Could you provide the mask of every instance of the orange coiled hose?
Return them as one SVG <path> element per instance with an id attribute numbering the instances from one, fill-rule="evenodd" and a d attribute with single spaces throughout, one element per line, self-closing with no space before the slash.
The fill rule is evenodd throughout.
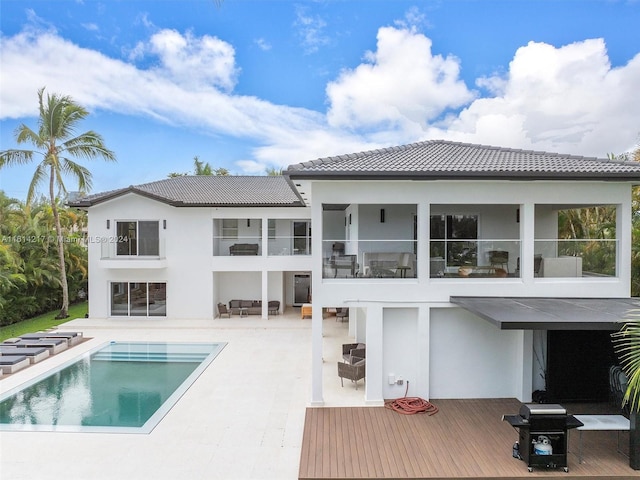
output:
<path id="1" fill-rule="evenodd" d="M 407 380 L 407 386 L 404 397 L 385 402 L 385 408 L 388 408 L 402 414 L 408 415 L 422 413 L 426 413 L 430 416 L 438 413 L 438 407 L 431 403 L 419 397 L 406 397 L 409 385 Z"/>

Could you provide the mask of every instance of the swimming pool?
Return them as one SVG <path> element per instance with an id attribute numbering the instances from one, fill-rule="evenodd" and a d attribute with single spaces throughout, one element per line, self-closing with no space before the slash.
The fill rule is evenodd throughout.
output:
<path id="1" fill-rule="evenodd" d="M 152 430 L 224 347 L 226 343 L 111 342 L 95 349 L 0 396 L 0 430 L 22 430 L 82 432 L 148 433 Z"/>

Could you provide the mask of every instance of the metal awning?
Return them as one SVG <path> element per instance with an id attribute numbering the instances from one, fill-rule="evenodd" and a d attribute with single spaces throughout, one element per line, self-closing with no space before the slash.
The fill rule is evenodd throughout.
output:
<path id="1" fill-rule="evenodd" d="M 463 308 L 488 321 L 503 330 L 523 329 L 544 330 L 619 330 L 622 322 L 632 310 L 640 311 L 640 298 L 561 298 L 537 297 L 533 298 L 521 297 L 473 297 L 451 296 L 450 302 Z"/>

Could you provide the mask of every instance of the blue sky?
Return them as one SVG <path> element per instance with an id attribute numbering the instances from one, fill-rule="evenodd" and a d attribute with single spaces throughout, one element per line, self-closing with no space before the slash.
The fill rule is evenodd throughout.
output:
<path id="1" fill-rule="evenodd" d="M 319 0 L 315 1 L 226 0 L 218 7 L 213 0 L 2 0 L 0 7 L 0 149 L 14 148 L 13 132 L 21 122 L 36 128 L 37 90 L 45 85 L 48 91 L 70 95 L 92 113 L 81 127 L 98 131 L 118 157 L 118 164 L 86 163 L 94 175 L 94 192 L 157 180 L 172 172 L 191 172 L 194 156 L 236 174 L 262 175 L 266 169 L 326 156 L 432 139 L 440 139 L 604 157 L 608 152 L 621 153 L 637 145 L 640 132 L 640 0 L 490 1 Z M 24 198 L 34 166 L 0 169 L 0 186 L 9 196 Z"/>

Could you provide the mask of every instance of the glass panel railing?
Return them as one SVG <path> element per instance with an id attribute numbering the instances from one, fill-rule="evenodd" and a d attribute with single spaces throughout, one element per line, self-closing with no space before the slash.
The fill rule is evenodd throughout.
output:
<path id="1" fill-rule="evenodd" d="M 311 238 L 294 236 L 277 236 L 274 238 L 268 238 L 268 255 L 273 256 L 306 255 L 311 255 Z"/>
<path id="2" fill-rule="evenodd" d="M 323 240 L 323 278 L 415 278 L 417 274 L 417 263 L 416 258 L 417 244 L 415 240 Z"/>
<path id="3" fill-rule="evenodd" d="M 106 260 L 118 259 L 125 260 L 161 259 L 166 257 L 166 242 L 165 238 L 155 239 L 151 241 L 144 242 L 144 247 L 141 241 L 136 242 L 136 248 L 124 250 L 122 247 L 122 242 L 118 242 L 118 237 L 103 236 L 105 237 L 95 237 L 90 241 L 100 243 L 101 255 L 101 259 Z M 134 255 L 128 254 L 130 251 L 139 252 Z M 150 254 L 144 254 L 140 252 L 149 252 Z M 128 246 L 133 242 L 128 242 Z"/>
<path id="4" fill-rule="evenodd" d="M 262 254 L 262 238 L 257 236 L 240 236 L 233 238 L 228 238 L 220 236 L 213 236 L 213 256 L 254 256 Z"/>
<path id="5" fill-rule="evenodd" d="M 520 276 L 519 261 L 521 244 L 521 240 L 499 239 L 483 239 L 479 240 L 430 240 L 430 278 L 458 277 L 504 278 Z"/>
<path id="6" fill-rule="evenodd" d="M 618 241 L 614 239 L 546 239 L 535 241 L 535 251 L 540 265 L 537 274 L 542 277 L 616 277 L 617 253 Z"/>

